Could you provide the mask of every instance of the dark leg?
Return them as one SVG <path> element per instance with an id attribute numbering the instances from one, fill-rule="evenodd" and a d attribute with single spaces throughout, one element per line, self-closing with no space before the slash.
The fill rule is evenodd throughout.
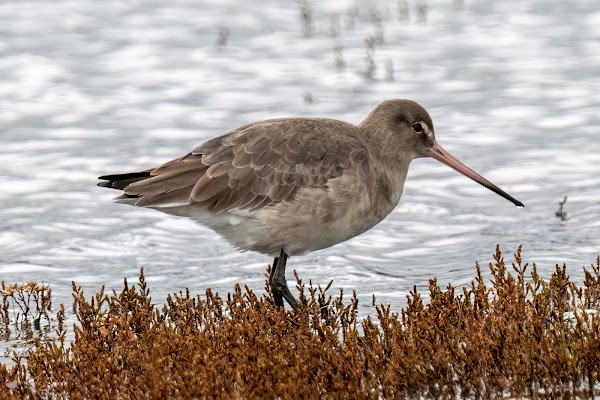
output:
<path id="1" fill-rule="evenodd" d="M 269 282 L 274 299 L 276 305 L 282 307 L 284 306 L 283 299 L 281 293 L 275 289 L 272 282 L 273 282 L 275 272 L 278 266 L 279 257 L 276 257 L 273 262 L 272 269 L 271 267 L 270 273 Z"/>
<path id="2" fill-rule="evenodd" d="M 289 290 L 285 277 L 285 269 L 288 256 L 282 249 L 279 257 L 275 259 L 273 268 L 270 275 L 269 283 L 275 299 L 275 303 L 280 306 L 283 306 L 282 296 L 286 300 L 295 311 L 297 311 L 297 302 Z"/>
<path id="3" fill-rule="evenodd" d="M 278 263 L 279 257 L 275 257 L 273 263 L 270 273 L 270 278 L 269 276 L 270 281 L 273 277 L 276 267 Z"/>

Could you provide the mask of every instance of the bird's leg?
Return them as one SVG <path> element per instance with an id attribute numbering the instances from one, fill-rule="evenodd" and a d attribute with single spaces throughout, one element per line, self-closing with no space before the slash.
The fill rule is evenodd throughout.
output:
<path id="1" fill-rule="evenodd" d="M 278 263 L 279 257 L 275 257 L 273 262 L 272 267 L 270 271 L 269 282 L 273 277 L 274 273 Z"/>
<path id="2" fill-rule="evenodd" d="M 271 272 L 269 282 L 275 299 L 275 303 L 280 306 L 283 306 L 282 296 L 286 300 L 295 311 L 297 311 L 297 302 L 289 290 L 285 277 L 285 269 L 288 256 L 282 248 L 279 258 L 276 258 L 275 264 Z M 281 304 L 278 303 L 278 299 L 279 301 Z"/>
<path id="3" fill-rule="evenodd" d="M 283 300 L 282 296 L 280 292 L 274 288 L 273 281 L 275 272 L 278 266 L 279 261 L 279 257 L 275 257 L 272 267 L 270 271 L 269 282 L 274 299 L 276 305 L 282 307 L 284 306 Z"/>

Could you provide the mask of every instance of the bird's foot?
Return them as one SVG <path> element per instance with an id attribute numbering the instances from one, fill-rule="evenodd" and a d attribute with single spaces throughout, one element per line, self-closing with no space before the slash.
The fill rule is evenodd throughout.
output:
<path id="1" fill-rule="evenodd" d="M 271 288 L 276 305 L 282 307 L 284 306 L 283 299 L 284 298 L 296 312 L 298 308 L 297 306 L 297 302 L 289 289 L 285 277 L 285 269 L 288 256 L 282 248 L 280 256 L 274 259 L 273 266 L 270 272 L 269 280 L 269 284 Z"/>
<path id="2" fill-rule="evenodd" d="M 276 306 L 284 307 L 283 298 L 289 303 L 296 313 L 298 309 L 297 301 L 291 293 L 288 287 L 286 282 L 276 281 L 271 278 L 269 281 L 269 284 L 271 288 Z"/>

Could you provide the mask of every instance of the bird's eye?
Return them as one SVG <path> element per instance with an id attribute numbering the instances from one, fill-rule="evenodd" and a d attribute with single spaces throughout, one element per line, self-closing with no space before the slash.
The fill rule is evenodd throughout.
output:
<path id="1" fill-rule="evenodd" d="M 417 124 L 412 125 L 413 130 L 416 132 L 422 132 L 423 130 L 423 128 L 421 124 L 419 123 L 415 123 Z"/>

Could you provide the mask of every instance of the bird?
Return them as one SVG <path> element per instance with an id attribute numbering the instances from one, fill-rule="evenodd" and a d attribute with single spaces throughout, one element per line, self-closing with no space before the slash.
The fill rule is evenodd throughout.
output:
<path id="1" fill-rule="evenodd" d="M 296 312 L 299 305 L 286 284 L 285 271 L 288 257 L 305 255 L 316 250 L 327 248 L 356 236 L 374 227 L 394 209 L 400 200 L 410 163 L 417 158 L 432 157 L 470 178 L 520 207 L 524 205 L 452 156 L 436 142 L 432 119 L 426 110 L 413 100 L 394 99 L 382 102 L 358 125 L 327 118 L 279 118 L 250 123 L 207 141 L 181 157 L 144 171 L 100 176 L 99 186 L 121 190 L 122 194 L 115 198 L 116 202 L 154 209 L 173 215 L 191 218 L 215 231 L 240 251 L 255 251 L 275 258 L 268 279 L 275 304 L 284 308 L 283 298 Z"/>

